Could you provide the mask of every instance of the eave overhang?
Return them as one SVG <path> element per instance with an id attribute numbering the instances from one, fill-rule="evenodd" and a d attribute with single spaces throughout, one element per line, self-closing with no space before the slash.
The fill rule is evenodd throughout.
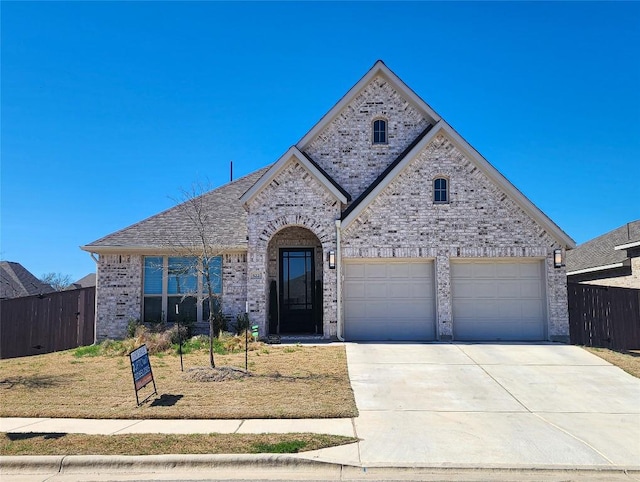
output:
<path id="1" fill-rule="evenodd" d="M 195 253 L 202 250 L 202 247 L 195 246 L 193 247 L 187 247 L 147 246 L 99 246 L 85 245 L 80 247 L 81 250 L 95 254 L 124 254 L 147 255 L 186 255 Z M 218 252 L 222 253 L 241 252 L 247 251 L 247 244 L 242 245 L 228 246 L 218 246 L 209 248 L 210 252 Z"/>
<path id="2" fill-rule="evenodd" d="M 604 271 L 612 269 L 627 267 L 631 266 L 630 259 L 623 260 L 624 261 L 607 265 L 599 266 L 588 268 L 567 272 L 567 276 L 577 275 L 582 274 L 596 272 Z"/>
<path id="3" fill-rule="evenodd" d="M 614 247 L 614 250 L 625 250 L 633 248 L 638 247 L 640 246 L 640 241 L 635 241 L 633 242 L 620 245 Z"/>

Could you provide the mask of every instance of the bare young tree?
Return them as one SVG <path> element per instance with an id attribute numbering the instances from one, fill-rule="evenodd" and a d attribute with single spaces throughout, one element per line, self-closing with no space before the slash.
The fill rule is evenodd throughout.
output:
<path id="1" fill-rule="evenodd" d="M 72 283 L 70 275 L 59 273 L 50 272 L 44 274 L 39 278 L 42 283 L 48 284 L 56 291 L 63 291 L 69 287 Z"/>
<path id="2" fill-rule="evenodd" d="M 209 351 L 210 368 L 215 368 L 214 349 L 214 337 L 219 337 L 224 321 L 221 309 L 221 296 L 215 292 L 214 287 L 220 284 L 220 280 L 215 278 L 222 275 L 213 269 L 216 265 L 217 259 L 222 254 L 223 248 L 216 244 L 212 235 L 212 229 L 217 223 L 215 217 L 216 213 L 211 211 L 206 202 L 206 194 L 210 189 L 201 183 L 195 183 L 188 189 L 182 189 L 180 199 L 175 199 L 184 227 L 179 233 L 173 233 L 171 245 L 172 250 L 190 260 L 188 265 L 182 266 L 182 270 L 194 273 L 203 280 L 202 285 L 204 296 L 204 300 L 197 298 L 199 302 L 203 301 L 208 303 L 209 313 L 208 319 L 210 336 Z"/>

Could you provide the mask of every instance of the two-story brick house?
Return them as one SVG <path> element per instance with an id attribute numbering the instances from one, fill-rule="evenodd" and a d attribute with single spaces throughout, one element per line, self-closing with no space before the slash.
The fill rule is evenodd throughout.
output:
<path id="1" fill-rule="evenodd" d="M 260 334 L 320 334 L 325 337 L 364 340 L 569 340 L 565 269 L 556 257 L 573 247 L 575 242 L 522 194 L 382 62 L 378 61 L 301 140 L 270 166 L 207 193 L 201 199 L 211 214 L 209 237 L 222 251 L 215 268 L 220 280 L 216 285 L 225 313 L 232 317 L 248 308 L 252 322 L 260 325 Z M 98 255 L 97 338 L 122 337 L 129 318 L 172 318 L 172 308 L 184 292 L 175 273 L 184 260 L 166 248 L 169 233 L 186 233 L 192 229 L 176 207 L 82 247 Z M 188 308 L 194 318 L 206 319 L 206 309 L 196 295 Z M 202 292 L 202 282 L 193 277 L 181 283 Z M 277 315 L 269 321 L 270 303 L 277 304 Z"/>

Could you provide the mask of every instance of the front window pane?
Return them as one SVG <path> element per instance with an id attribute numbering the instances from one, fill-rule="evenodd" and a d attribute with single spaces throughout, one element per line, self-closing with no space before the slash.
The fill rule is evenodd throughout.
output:
<path id="1" fill-rule="evenodd" d="M 184 299 L 180 296 L 168 296 L 167 312 L 167 321 L 170 322 L 182 321 L 180 322 L 191 321 L 197 321 L 197 309 L 196 298 L 191 296 L 185 297 Z M 176 306 L 178 306 L 178 313 L 176 313 Z"/>
<path id="2" fill-rule="evenodd" d="M 190 257 L 170 257 L 168 260 L 168 294 L 184 294 L 197 293 L 197 282 L 196 267 L 197 259 Z"/>
<path id="3" fill-rule="evenodd" d="M 144 294 L 162 294 L 162 281 L 163 259 L 162 257 L 144 257 Z"/>
<path id="4" fill-rule="evenodd" d="M 144 322 L 152 322 L 156 323 L 162 321 L 162 297 L 144 297 L 143 318 Z"/>
<path id="5" fill-rule="evenodd" d="M 222 256 L 216 256 L 216 257 L 210 258 L 208 262 L 209 268 L 209 275 L 211 283 L 213 294 L 222 294 Z M 203 294 L 208 295 L 208 290 L 206 284 L 206 280 L 203 274 Z"/>

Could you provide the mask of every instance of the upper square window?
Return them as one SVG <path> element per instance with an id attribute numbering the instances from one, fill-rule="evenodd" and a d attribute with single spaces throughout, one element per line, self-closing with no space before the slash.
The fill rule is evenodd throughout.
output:
<path id="1" fill-rule="evenodd" d="M 373 122 L 373 144 L 387 144 L 387 122 L 382 119 L 378 119 Z"/>
<path id="2" fill-rule="evenodd" d="M 449 203 L 449 194 L 448 190 L 449 184 L 447 178 L 436 178 L 433 185 L 434 187 L 434 203 Z"/>

